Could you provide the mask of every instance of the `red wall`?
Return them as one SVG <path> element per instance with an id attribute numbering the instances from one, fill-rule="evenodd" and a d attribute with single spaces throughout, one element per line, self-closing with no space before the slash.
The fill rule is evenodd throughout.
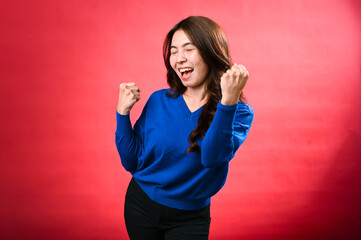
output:
<path id="1" fill-rule="evenodd" d="M 255 119 L 249 137 L 232 161 L 227 184 L 212 201 L 211 239 L 273 240 L 284 239 L 354 239 L 361 236 L 361 194 L 360 190 L 361 174 L 361 63 L 361 16 L 360 0 L 308 0 L 290 1 L 280 0 L 204 1 L 186 0 L 178 2 L 163 1 L 33 0 L 2 0 L 0 4 L 0 129 L 1 133 L 0 216 L 0 239 L 127 239 L 123 216 L 124 195 L 130 176 L 122 167 L 114 144 L 115 117 L 118 89 L 120 82 L 136 81 L 142 90 L 142 98 L 132 112 L 132 121 L 136 120 L 146 100 L 153 91 L 166 87 L 165 70 L 162 60 L 162 42 L 169 29 L 182 19 L 190 15 L 205 15 L 219 23 L 227 32 L 234 61 L 245 65 L 251 74 L 245 91 L 249 101 L 255 110 Z"/>

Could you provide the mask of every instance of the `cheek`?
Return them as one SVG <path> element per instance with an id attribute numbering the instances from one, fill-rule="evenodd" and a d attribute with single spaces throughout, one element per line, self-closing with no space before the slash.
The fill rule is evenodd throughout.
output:
<path id="1" fill-rule="evenodd" d="M 196 54 L 193 59 L 194 59 L 194 61 L 203 74 L 205 73 L 206 75 L 208 71 L 208 67 L 207 65 L 203 59 L 200 55 L 201 54 Z"/>
<path id="2" fill-rule="evenodd" d="M 169 59 L 169 62 L 172 68 L 175 70 L 175 62 L 174 57 L 171 56 Z"/>
<path id="3" fill-rule="evenodd" d="M 202 74 L 203 75 L 207 75 L 208 73 L 208 66 L 202 61 L 200 62 L 199 63 L 199 67 Z"/>

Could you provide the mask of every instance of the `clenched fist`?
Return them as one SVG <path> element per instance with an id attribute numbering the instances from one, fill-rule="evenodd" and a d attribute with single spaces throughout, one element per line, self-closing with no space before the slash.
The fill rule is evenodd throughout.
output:
<path id="1" fill-rule="evenodd" d="M 224 105 L 230 105 L 237 104 L 238 101 L 240 97 L 241 92 L 245 85 L 248 79 L 249 75 L 248 71 L 246 69 L 243 65 L 239 65 L 235 64 L 223 74 L 221 78 L 221 86 L 222 96 L 221 103 Z"/>
<path id="2" fill-rule="evenodd" d="M 140 99 L 140 90 L 133 81 L 130 83 L 120 83 L 119 99 L 117 108 L 117 112 L 122 115 L 127 115 L 136 102 Z"/>

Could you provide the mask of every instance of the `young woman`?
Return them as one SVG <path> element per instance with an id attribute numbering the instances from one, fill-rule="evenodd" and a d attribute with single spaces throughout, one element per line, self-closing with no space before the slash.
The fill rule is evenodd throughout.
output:
<path id="1" fill-rule="evenodd" d="M 133 106 L 140 98 L 140 90 L 135 83 L 121 83 L 116 116 L 117 116 L 116 145 L 124 168 L 133 175 L 127 191 L 125 205 L 125 222 L 130 239 L 208 239 L 210 223 L 210 198 L 220 190 L 225 183 L 230 161 L 247 136 L 253 119 L 253 109 L 245 101 L 242 91 L 250 75 L 243 65 L 231 64 L 226 36 L 220 27 L 213 21 L 205 17 L 193 16 L 180 21 L 166 36 L 163 48 L 164 61 L 167 68 L 167 78 L 170 88 L 154 92 L 148 100 L 140 117 L 132 129 L 129 117 L 129 113 Z"/>

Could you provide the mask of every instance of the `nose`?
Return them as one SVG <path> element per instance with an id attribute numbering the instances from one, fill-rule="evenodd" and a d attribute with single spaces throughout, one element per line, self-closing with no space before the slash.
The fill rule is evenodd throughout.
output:
<path id="1" fill-rule="evenodd" d="M 186 61 L 186 58 L 184 54 L 184 50 L 183 52 L 182 50 L 178 52 L 177 57 L 177 63 L 181 63 Z"/>

